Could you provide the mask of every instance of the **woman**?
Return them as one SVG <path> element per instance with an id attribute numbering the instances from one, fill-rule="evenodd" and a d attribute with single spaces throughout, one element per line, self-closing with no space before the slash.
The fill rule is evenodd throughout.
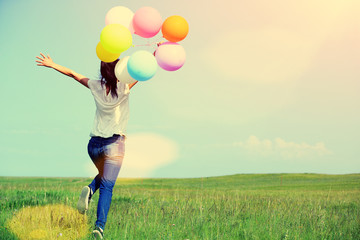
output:
<path id="1" fill-rule="evenodd" d="M 70 69 L 54 63 L 50 56 L 40 53 L 41 57 L 37 56 L 37 65 L 52 68 L 63 74 L 73 78 L 86 87 L 89 88 L 94 98 L 96 106 L 96 111 L 93 128 L 90 134 L 91 138 L 88 145 L 88 152 L 99 173 L 88 186 L 83 187 L 77 206 L 80 213 L 84 214 L 88 208 L 88 205 L 93 194 L 99 189 L 100 193 L 97 210 L 97 219 L 93 233 L 96 239 L 102 239 L 107 217 L 111 202 L 113 189 L 123 161 L 125 146 L 124 147 L 126 125 L 129 117 L 129 106 L 128 99 L 130 90 L 137 82 L 130 84 L 126 84 L 119 82 L 116 78 L 114 71 L 115 66 L 118 60 L 110 63 L 101 62 L 100 70 L 101 76 L 101 80 L 91 80 L 82 75 L 77 73 Z"/>

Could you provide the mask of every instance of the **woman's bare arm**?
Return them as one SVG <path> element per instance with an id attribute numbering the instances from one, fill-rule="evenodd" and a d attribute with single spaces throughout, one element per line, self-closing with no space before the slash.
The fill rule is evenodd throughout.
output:
<path id="1" fill-rule="evenodd" d="M 139 81 L 135 81 L 134 83 L 129 84 L 129 89 L 130 89 Z"/>
<path id="2" fill-rule="evenodd" d="M 44 54 L 40 53 L 41 57 L 36 56 L 36 58 L 39 60 L 36 60 L 38 66 L 43 66 L 47 67 L 52 68 L 63 74 L 68 76 L 74 79 L 83 85 L 88 88 L 88 81 L 89 79 L 82 75 L 77 73 L 70 69 L 55 63 L 53 61 L 49 55 L 45 56 Z"/>

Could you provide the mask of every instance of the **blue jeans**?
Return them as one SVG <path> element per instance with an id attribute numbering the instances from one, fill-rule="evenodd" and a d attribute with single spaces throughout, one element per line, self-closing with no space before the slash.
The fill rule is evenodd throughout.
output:
<path id="1" fill-rule="evenodd" d="M 89 186 L 93 194 L 100 188 L 100 193 L 97 210 L 97 218 L 96 225 L 104 229 L 106 221 L 112 198 L 112 194 L 115 183 L 122 164 L 123 159 L 125 150 L 125 137 L 118 135 L 114 135 L 110 138 L 94 137 L 91 138 L 88 144 L 88 151 L 89 155 L 99 172 L 92 182 Z"/>

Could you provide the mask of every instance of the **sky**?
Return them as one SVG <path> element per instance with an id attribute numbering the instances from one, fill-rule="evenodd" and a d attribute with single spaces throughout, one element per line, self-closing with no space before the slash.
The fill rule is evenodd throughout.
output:
<path id="1" fill-rule="evenodd" d="M 124 6 L 134 11 L 147 5 L 158 10 L 164 20 L 171 15 L 181 15 L 189 23 L 189 34 L 179 44 L 185 48 L 186 61 L 182 69 L 172 72 L 158 68 L 154 78 L 136 85 L 130 92 L 130 117 L 127 129 L 126 151 L 119 177 L 150 177 L 173 178 L 203 177 L 249 173 L 312 173 L 343 174 L 360 172 L 360 66 L 360 2 L 356 0 L 272 0 L 217 0 L 149 1 L 80 0 L 74 1 L 16 0 L 10 1 L 0 0 L 0 48 L 1 90 L 0 147 L 0 176 L 92 177 L 97 173 L 86 151 L 95 111 L 95 105 L 90 91 L 72 79 L 48 68 L 36 66 L 35 58 L 41 52 L 50 55 L 54 61 L 92 79 L 98 79 L 100 63 L 95 50 L 105 23 L 105 15 L 114 6 Z M 120 59 L 142 49 L 152 53 L 156 48 L 154 42 L 164 40 L 160 32 L 157 36 L 147 39 L 134 35 L 132 44 L 152 46 L 135 46 L 122 53 Z"/>

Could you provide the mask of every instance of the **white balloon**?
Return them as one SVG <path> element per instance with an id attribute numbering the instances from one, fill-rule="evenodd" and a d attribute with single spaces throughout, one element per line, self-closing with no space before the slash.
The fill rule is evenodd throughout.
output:
<path id="1" fill-rule="evenodd" d="M 158 65 L 163 69 L 169 71 L 175 71 L 179 69 L 184 65 L 186 58 L 186 54 L 184 49 L 180 44 L 172 42 L 165 42 L 159 46 L 155 53 L 155 55 Z"/>
<path id="2" fill-rule="evenodd" d="M 129 30 L 133 35 L 134 31 L 134 30 L 132 22 L 134 14 L 130 9 L 122 6 L 118 6 L 110 9 L 107 13 L 105 17 L 105 23 L 106 25 L 113 24 L 120 24 L 124 26 L 129 29 Z"/>
<path id="3" fill-rule="evenodd" d="M 127 68 L 127 64 L 130 57 L 128 56 L 121 58 L 117 63 L 115 67 L 115 74 L 117 79 L 121 82 L 128 84 L 134 83 L 136 80 L 132 78 L 128 72 Z"/>

